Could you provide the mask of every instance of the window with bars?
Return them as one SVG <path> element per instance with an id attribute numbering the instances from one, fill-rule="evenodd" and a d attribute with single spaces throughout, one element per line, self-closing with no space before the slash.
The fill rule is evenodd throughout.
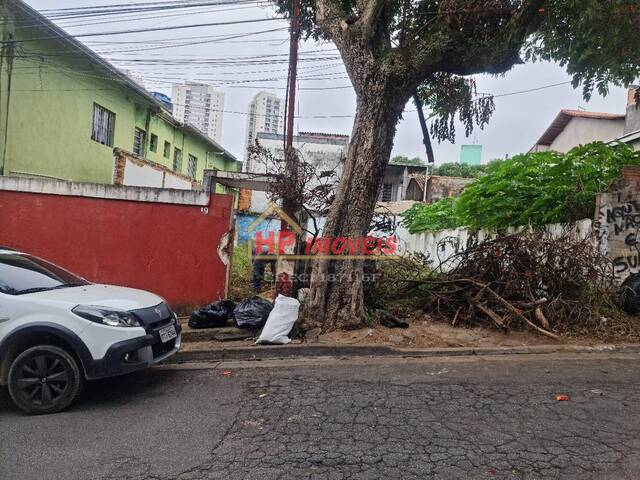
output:
<path id="1" fill-rule="evenodd" d="M 173 171 L 176 172 L 181 172 L 182 170 L 182 152 L 180 149 L 176 148 L 174 150 L 173 167 Z"/>
<path id="2" fill-rule="evenodd" d="M 133 153 L 140 156 L 143 154 L 143 148 L 145 141 L 145 131 L 135 127 L 134 136 Z"/>
<path id="3" fill-rule="evenodd" d="M 157 152 L 158 144 L 158 139 L 157 135 L 153 134 L 151 134 L 150 139 L 150 151 L 155 152 L 153 153 Z"/>
<path id="4" fill-rule="evenodd" d="M 108 146 L 113 146 L 114 137 L 115 121 L 116 114 L 94 103 L 92 129 L 91 139 L 101 144 Z"/>
<path id="5" fill-rule="evenodd" d="M 193 178 L 195 178 L 197 170 L 198 159 L 194 156 L 190 154 L 189 153 L 188 160 L 188 175 L 192 177 Z"/>
<path id="6" fill-rule="evenodd" d="M 386 202 L 392 202 L 393 184 L 388 183 L 384 183 L 382 188 L 381 197 L 381 201 Z"/>

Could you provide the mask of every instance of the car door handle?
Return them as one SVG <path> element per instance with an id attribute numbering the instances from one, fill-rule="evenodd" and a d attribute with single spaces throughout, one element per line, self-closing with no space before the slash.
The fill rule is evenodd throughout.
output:
<path id="1" fill-rule="evenodd" d="M 0 317 L 0 323 L 2 323 L 10 320 L 10 318 L 8 317 Z"/>

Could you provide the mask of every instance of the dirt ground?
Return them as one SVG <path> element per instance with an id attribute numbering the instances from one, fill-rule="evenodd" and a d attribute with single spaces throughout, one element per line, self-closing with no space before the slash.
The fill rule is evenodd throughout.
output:
<path id="1" fill-rule="evenodd" d="M 454 327 L 448 324 L 425 319 L 426 320 L 412 322 L 408 329 L 390 329 L 379 325 L 374 328 L 365 328 L 349 332 L 341 331 L 321 335 L 319 341 L 323 344 L 352 345 L 386 345 L 407 348 L 436 348 L 459 347 L 485 347 L 502 346 L 506 347 L 549 344 L 554 342 L 553 340 L 532 332 L 511 332 L 506 334 L 498 331 L 485 328 L 466 328 Z"/>
<path id="2" fill-rule="evenodd" d="M 339 331 L 321 335 L 318 340 L 320 345 L 384 345 L 410 349 L 470 347 L 503 347 L 530 346 L 555 344 L 594 345 L 604 343 L 595 339 L 591 340 L 586 339 L 566 338 L 559 342 L 533 332 L 523 331 L 505 333 L 487 328 L 471 328 L 455 327 L 443 322 L 434 321 L 427 317 L 422 320 L 413 320 L 409 328 L 405 329 L 390 329 L 380 325 L 370 328 L 366 328 L 350 331 Z M 222 342 L 203 340 L 183 343 L 183 351 L 228 347 L 252 346 L 254 342 L 253 338 Z M 304 343 L 299 339 L 295 339 L 292 343 L 297 344 Z"/>

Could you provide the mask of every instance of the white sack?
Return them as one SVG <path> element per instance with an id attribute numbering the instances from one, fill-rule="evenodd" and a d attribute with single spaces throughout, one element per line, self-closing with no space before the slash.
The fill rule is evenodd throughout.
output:
<path id="1" fill-rule="evenodd" d="M 291 340 L 288 335 L 297 319 L 300 306 L 300 302 L 293 298 L 279 295 L 275 301 L 274 307 L 269 316 L 259 338 L 255 344 L 289 344 Z"/>

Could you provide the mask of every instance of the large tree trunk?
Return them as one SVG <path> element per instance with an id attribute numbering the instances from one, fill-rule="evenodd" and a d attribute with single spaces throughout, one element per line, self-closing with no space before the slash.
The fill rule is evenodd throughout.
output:
<path id="1" fill-rule="evenodd" d="M 359 238 L 368 235 L 384 172 L 389 160 L 398 121 L 402 113 L 407 98 L 398 91 L 396 99 L 389 99 L 385 92 L 384 85 L 376 85 L 366 89 L 367 95 L 358 95 L 357 109 L 353 130 L 342 177 L 337 187 L 336 196 L 329 213 L 323 234 L 324 238 Z M 304 331 L 319 328 L 323 331 L 356 328 L 364 324 L 365 315 L 363 297 L 363 260 L 319 260 L 314 261 L 309 295 L 305 304 L 302 317 Z"/>

